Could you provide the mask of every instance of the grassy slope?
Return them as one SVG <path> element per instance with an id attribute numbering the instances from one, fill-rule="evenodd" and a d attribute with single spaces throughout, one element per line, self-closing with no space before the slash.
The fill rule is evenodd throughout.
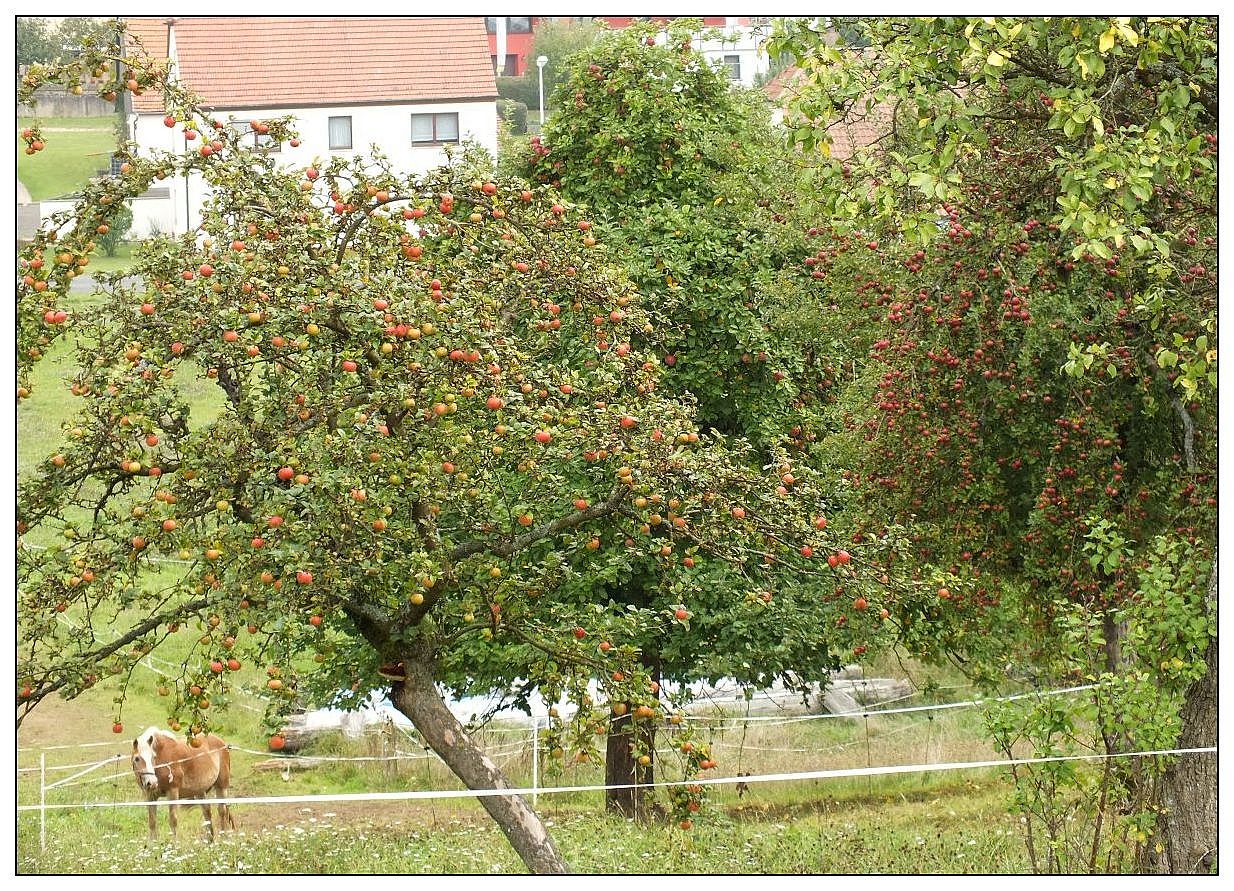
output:
<path id="1" fill-rule="evenodd" d="M 43 121 L 46 149 L 34 155 L 25 155 L 25 142 L 17 135 L 18 177 L 30 192 L 33 201 L 38 201 L 65 196 L 83 187 L 91 177 L 108 168 L 110 153 L 116 148 L 111 118 L 91 118 L 65 119 L 51 118 Z M 19 120 L 18 135 L 24 123 Z M 55 127 L 66 132 L 56 132 Z"/>

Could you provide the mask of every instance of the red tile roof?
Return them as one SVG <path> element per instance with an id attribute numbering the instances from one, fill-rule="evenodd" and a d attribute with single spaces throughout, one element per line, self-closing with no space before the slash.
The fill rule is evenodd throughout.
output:
<path id="1" fill-rule="evenodd" d="M 232 17 L 176 17 L 174 27 L 180 79 L 200 96 L 207 107 L 228 108 L 363 104 L 402 101 L 489 99 L 496 97 L 495 77 L 482 18 L 361 17 Z M 167 58 L 168 18 L 129 18 L 128 30 L 152 57 Z M 137 112 L 162 112 L 162 95 L 149 92 L 133 98 Z"/>
<path id="2" fill-rule="evenodd" d="M 892 124 L 893 104 L 886 100 L 874 106 L 867 113 L 862 102 L 856 103 L 842 119 L 833 122 L 826 128 L 831 140 L 831 156 L 841 161 L 850 158 L 857 149 L 869 146 L 890 132 Z M 797 95 L 804 80 L 804 72 L 794 65 L 779 73 L 764 85 L 763 90 L 773 102 L 787 110 L 789 104 Z"/>

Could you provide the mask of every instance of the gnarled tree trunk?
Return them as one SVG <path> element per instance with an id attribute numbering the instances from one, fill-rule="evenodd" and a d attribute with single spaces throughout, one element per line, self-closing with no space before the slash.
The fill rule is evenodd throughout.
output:
<path id="1" fill-rule="evenodd" d="M 394 684 L 391 698 L 394 705 L 411 720 L 426 742 L 470 790 L 511 788 L 502 771 L 471 740 L 445 704 L 435 685 L 434 658 L 430 649 L 421 642 L 404 655 L 405 680 Z M 519 795 L 503 796 L 479 796 L 481 804 L 501 829 L 516 852 L 530 871 L 537 874 L 557 874 L 569 872 L 569 867 L 559 853 L 538 815 Z"/>

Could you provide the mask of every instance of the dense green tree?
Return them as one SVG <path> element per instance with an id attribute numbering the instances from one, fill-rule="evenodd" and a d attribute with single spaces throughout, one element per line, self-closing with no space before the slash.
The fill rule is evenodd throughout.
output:
<path id="1" fill-rule="evenodd" d="M 667 370 L 663 385 L 697 405 L 701 425 L 725 436 L 745 438 L 764 451 L 763 464 L 779 448 L 798 455 L 815 430 L 820 407 L 828 401 L 836 369 L 820 362 L 819 340 L 845 336 L 828 326 L 820 287 L 784 267 L 797 263 L 811 237 L 810 200 L 798 193 L 797 160 L 777 136 L 761 95 L 731 89 L 728 79 L 691 46 L 700 33 L 699 22 L 682 20 L 667 27 L 664 40 L 655 40 L 661 26 L 650 22 L 609 34 L 572 58 L 554 97 L 563 109 L 530 144 L 522 170 L 594 212 L 596 226 L 645 295 L 659 332 L 655 345 Z M 728 585 L 718 585 L 687 636 L 648 635 L 638 643 L 643 658 L 666 678 L 678 682 L 725 677 L 756 687 L 780 678 L 794 688 L 826 680 L 830 670 L 861 655 L 881 638 L 880 606 L 864 614 L 847 607 L 874 601 L 869 572 L 799 588 L 790 577 L 778 584 L 774 623 L 752 623 L 722 601 Z M 643 570 L 633 564 L 606 581 L 613 597 L 640 605 L 651 596 Z M 632 742 L 610 737 L 608 763 L 610 783 L 628 782 L 633 766 L 623 759 Z M 629 811 L 631 803 L 613 795 L 609 805 Z M 819 507 L 823 514 L 836 503 L 831 495 Z M 650 750 L 649 739 L 633 748 Z"/>
<path id="2" fill-rule="evenodd" d="M 940 582 L 938 599 L 900 604 L 902 637 L 920 650 L 977 656 L 976 670 L 999 673 L 1016 649 L 1033 672 L 1102 680 L 1089 711 L 1055 724 L 1000 724 L 1000 741 L 1021 733 L 1046 750 L 1091 718 L 1107 752 L 1215 742 L 1215 690 L 1216 350 L 1216 31 L 1213 19 L 928 19 L 860 20 L 861 51 L 826 45 L 821 29 L 806 21 L 787 23 L 771 51 L 792 51 L 808 74 L 794 108 L 803 118 L 793 137 L 807 149 L 829 144 L 828 128 L 847 115 L 886 108 L 887 137 L 850 159 L 819 164 L 835 234 L 834 245 L 813 257 L 839 300 L 866 315 L 860 340 L 870 349 L 864 375 L 842 402 L 847 431 L 827 441 L 826 456 L 848 466 L 857 496 L 852 510 L 872 532 L 899 525 L 911 536 L 903 558 Z M 1095 787 L 1142 823 L 1106 825 L 1151 867 L 1171 871 L 1207 870 L 1215 845 L 1215 802 L 1208 783 L 1216 759 L 1190 758 L 1160 780 L 1173 791 L 1170 811 L 1153 810 L 1148 780 L 1161 763 L 1115 768 Z M 1098 869 L 1100 817 L 1091 846 L 1075 861 L 1050 844 L 1039 862 L 1049 869 Z M 1030 633 L 1005 637 L 993 662 L 990 628 L 1014 628 L 1017 621 Z M 1178 709 L 1185 693 L 1189 720 L 1179 736 Z M 1184 822 L 1173 814 L 1182 806 L 1204 816 Z"/>

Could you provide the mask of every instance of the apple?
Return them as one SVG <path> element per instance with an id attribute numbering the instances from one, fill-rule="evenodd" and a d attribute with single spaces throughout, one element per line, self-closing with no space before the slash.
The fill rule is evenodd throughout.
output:
<path id="1" fill-rule="evenodd" d="M 268 741 L 268 745 L 271 750 L 276 751 L 282 750 L 285 745 L 285 737 L 281 734 L 275 734 L 270 737 Z"/>
<path id="2" fill-rule="evenodd" d="M 320 627 L 322 623 L 323 619 L 320 615 L 312 615 L 309 619 L 309 624 L 315 627 Z"/>
<path id="3" fill-rule="evenodd" d="M 690 614 L 685 608 L 677 608 L 674 614 L 675 618 L 679 621 L 684 621 L 689 618 Z"/>
<path id="4" fill-rule="evenodd" d="M 584 638 L 587 634 L 586 630 L 581 627 L 576 627 L 573 631 L 575 638 L 580 640 Z"/>
<path id="5" fill-rule="evenodd" d="M 305 570 L 297 570 L 296 575 L 297 583 L 303 586 L 306 586 L 311 584 L 313 580 L 313 575 L 309 572 Z"/>
<path id="6" fill-rule="evenodd" d="M 113 733 L 118 734 L 122 733 L 124 728 L 121 722 L 118 721 L 113 724 L 112 731 Z"/>
<path id="7" fill-rule="evenodd" d="M 284 466 L 278 470 L 277 475 L 278 479 L 282 481 L 290 481 L 295 475 L 295 471 L 289 466 Z"/>

